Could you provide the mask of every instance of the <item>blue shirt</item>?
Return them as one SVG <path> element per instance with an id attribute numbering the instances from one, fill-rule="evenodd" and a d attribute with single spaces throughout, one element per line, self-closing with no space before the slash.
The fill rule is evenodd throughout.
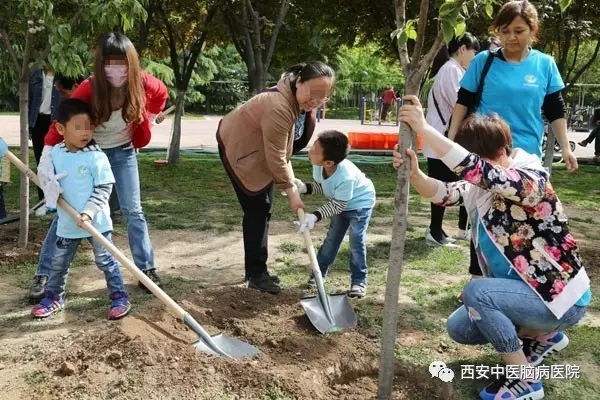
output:
<path id="1" fill-rule="evenodd" d="M 374 206 L 376 195 L 374 185 L 356 165 L 349 160 L 345 159 L 337 165 L 337 169 L 332 175 L 325 179 L 323 176 L 323 166 L 313 166 L 313 178 L 315 182 L 321 184 L 323 188 L 324 195 L 329 198 L 347 202 L 344 211 L 348 211 L 371 208 Z"/>
<path id="2" fill-rule="evenodd" d="M 553 58 L 536 50 L 531 49 L 527 57 L 519 63 L 509 62 L 496 57 L 493 61 L 484 82 L 481 101 L 476 111 L 483 114 L 496 113 L 507 122 L 511 129 L 513 140 L 513 147 L 522 149 L 531 154 L 535 154 L 542 158 L 542 151 L 541 146 L 544 126 L 541 111 L 545 96 L 557 92 L 565 87 L 555 62 Z M 476 92 L 484 65 L 490 51 L 484 51 L 475 57 L 460 82 L 461 87 L 471 92 Z"/>
<path id="3" fill-rule="evenodd" d="M 82 150 L 73 153 L 68 151 L 63 142 L 54 146 L 51 152 L 52 160 L 56 174 L 67 172 L 66 176 L 59 181 L 62 189 L 62 198 L 80 213 L 83 211 L 94 190 L 94 186 L 109 184 L 113 184 L 115 180 L 107 156 L 95 145 L 89 146 Z M 65 238 L 83 238 L 91 236 L 86 231 L 76 226 L 76 222 L 59 206 L 58 215 L 57 236 Z M 101 210 L 93 217 L 92 224 L 101 234 L 112 230 L 112 222 L 110 218 L 110 211 L 108 201 Z"/>
<path id="4" fill-rule="evenodd" d="M 486 263 L 491 275 L 495 278 L 511 279 L 522 280 L 518 272 L 512 269 L 510 263 L 489 236 L 483 224 L 479 223 L 478 217 L 476 222 L 477 230 L 478 247 L 486 261 Z M 589 288 L 575 304 L 575 305 L 583 307 L 589 305 L 591 301 L 591 291 Z"/>

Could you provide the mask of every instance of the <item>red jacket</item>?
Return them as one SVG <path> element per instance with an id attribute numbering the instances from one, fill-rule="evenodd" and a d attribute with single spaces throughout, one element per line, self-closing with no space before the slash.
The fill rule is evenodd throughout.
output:
<path id="1" fill-rule="evenodd" d="M 163 82 L 146 72 L 142 70 L 142 76 L 146 98 L 146 110 L 144 114 L 144 119 L 141 124 L 135 123 L 131 124 L 132 134 L 132 143 L 135 148 L 141 148 L 147 146 L 151 139 L 151 122 L 148 118 L 148 113 L 153 114 L 157 114 L 162 111 L 166 103 L 168 96 L 168 91 Z M 93 86 L 91 82 L 92 76 L 80 84 L 71 97 L 90 103 L 91 103 Z M 48 132 L 45 137 L 44 142 L 45 145 L 52 146 L 62 141 L 62 137 L 55 127 L 55 120 L 51 125 Z"/>
<path id="2" fill-rule="evenodd" d="M 383 103 L 388 104 L 392 104 L 397 98 L 393 89 L 390 89 L 386 90 L 382 93 Z"/>

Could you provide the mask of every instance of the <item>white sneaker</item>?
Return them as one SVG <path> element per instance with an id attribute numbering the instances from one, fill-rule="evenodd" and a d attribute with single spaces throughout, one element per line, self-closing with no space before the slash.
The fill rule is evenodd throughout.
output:
<path id="1" fill-rule="evenodd" d="M 453 237 L 457 240 L 471 241 L 471 234 L 470 230 L 459 230 L 457 234 Z"/>
<path id="2" fill-rule="evenodd" d="M 426 235 L 426 243 L 434 246 L 447 247 L 457 247 L 457 245 L 456 245 L 450 241 L 445 237 L 442 238 L 441 241 L 434 238 L 429 230 L 427 230 Z"/>
<path id="3" fill-rule="evenodd" d="M 35 216 L 38 217 L 42 217 L 46 215 L 47 211 L 46 207 L 43 204 L 41 207 L 35 210 Z"/>
<path id="4" fill-rule="evenodd" d="M 367 290 L 366 286 L 360 285 L 352 285 L 350 290 L 348 293 L 348 297 L 353 297 L 362 298 L 366 295 L 367 291 Z"/>

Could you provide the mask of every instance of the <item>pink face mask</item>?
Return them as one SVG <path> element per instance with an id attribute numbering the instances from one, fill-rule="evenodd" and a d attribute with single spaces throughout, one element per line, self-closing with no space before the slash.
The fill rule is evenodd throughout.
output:
<path id="1" fill-rule="evenodd" d="M 104 67 L 107 80 L 112 86 L 117 88 L 123 86 L 127 80 L 128 76 L 128 66 L 124 65 L 107 65 Z"/>

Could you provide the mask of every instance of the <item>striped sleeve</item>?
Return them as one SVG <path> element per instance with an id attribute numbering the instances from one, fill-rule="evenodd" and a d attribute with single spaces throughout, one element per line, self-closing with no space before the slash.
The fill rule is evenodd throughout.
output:
<path id="1" fill-rule="evenodd" d="M 306 194 L 322 194 L 324 193 L 322 185 L 320 183 L 312 182 L 308 182 L 304 184 L 306 184 L 307 190 Z"/>
<path id="2" fill-rule="evenodd" d="M 81 213 L 88 215 L 92 220 L 98 212 L 108 203 L 110 195 L 112 190 L 113 184 L 103 184 L 95 186 L 90 198 L 86 204 L 84 209 Z"/>
<path id="3" fill-rule="evenodd" d="M 317 222 L 327 217 L 331 217 L 335 215 L 341 214 L 344 210 L 348 203 L 349 202 L 345 201 L 335 199 L 331 199 L 325 203 L 314 212 L 313 214 L 317 216 Z"/>

